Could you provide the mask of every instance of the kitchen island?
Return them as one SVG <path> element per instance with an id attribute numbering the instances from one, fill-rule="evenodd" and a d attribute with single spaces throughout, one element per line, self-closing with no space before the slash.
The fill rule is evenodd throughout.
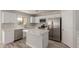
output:
<path id="1" fill-rule="evenodd" d="M 29 29 L 27 33 L 25 34 L 27 35 L 26 40 L 26 44 L 27 44 L 33 48 L 47 48 L 48 46 L 48 37 L 49 39 L 48 34 L 49 31 L 48 30 L 40 29 Z"/>

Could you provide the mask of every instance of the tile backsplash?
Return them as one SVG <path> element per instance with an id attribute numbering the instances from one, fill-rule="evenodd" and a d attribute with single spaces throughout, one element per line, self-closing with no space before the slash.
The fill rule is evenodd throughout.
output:
<path id="1" fill-rule="evenodd" d="M 14 24 L 15 23 L 2 23 L 1 26 L 2 29 L 13 29 L 15 27 Z"/>

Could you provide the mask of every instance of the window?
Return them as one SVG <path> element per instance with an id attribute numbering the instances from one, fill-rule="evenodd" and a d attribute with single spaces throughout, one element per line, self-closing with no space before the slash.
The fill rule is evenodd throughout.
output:
<path id="1" fill-rule="evenodd" d="M 21 16 L 17 18 L 19 26 L 20 25 L 26 25 L 27 23 L 27 17 Z"/>

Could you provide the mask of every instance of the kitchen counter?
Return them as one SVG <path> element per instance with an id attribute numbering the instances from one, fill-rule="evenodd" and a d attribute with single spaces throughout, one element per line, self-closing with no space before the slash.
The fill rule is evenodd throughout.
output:
<path id="1" fill-rule="evenodd" d="M 48 32 L 48 30 L 44 29 L 29 29 L 28 31 L 33 34 L 37 34 L 35 35 L 39 34 L 42 34 L 46 32 Z"/>
<path id="2" fill-rule="evenodd" d="M 7 26 L 1 28 L 1 31 L 2 31 L 2 44 L 7 44 L 13 42 L 15 39 L 22 37 L 22 35 L 23 33 L 21 34 L 20 32 L 21 32 L 22 29 L 23 29 L 23 27 L 10 27 L 10 26 L 9 27 L 6 27 Z M 17 38 L 14 37 L 16 36 Z M 17 33 L 19 33 L 19 34 L 17 34 Z M 18 31 L 20 31 L 18 32 Z M 16 35 L 18 35 L 16 36 Z M 17 30 L 17 31 L 16 30 Z M 16 32 L 15 31 L 16 31 Z M 16 34 L 15 34 L 16 33 Z M 18 36 L 18 37 L 17 37 Z"/>

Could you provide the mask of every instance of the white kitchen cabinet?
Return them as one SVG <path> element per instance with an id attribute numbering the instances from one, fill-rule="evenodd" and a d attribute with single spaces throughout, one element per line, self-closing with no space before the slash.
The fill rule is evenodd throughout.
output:
<path id="1" fill-rule="evenodd" d="M 35 17 L 35 23 L 40 23 L 40 17 Z"/>
<path id="2" fill-rule="evenodd" d="M 30 17 L 30 23 L 40 23 L 40 17 Z"/>
<path id="3" fill-rule="evenodd" d="M 47 15 L 43 16 L 45 15 L 41 16 L 36 16 L 35 19 L 35 23 L 40 23 L 40 19 L 46 19 L 46 21 L 47 23 L 49 18 L 54 18 L 61 17 L 61 14 L 54 14 L 52 15 Z"/>
<path id="4" fill-rule="evenodd" d="M 41 16 L 37 16 L 36 18 L 35 16 L 35 23 L 40 23 L 40 19 L 44 19 L 46 17 Z"/>
<path id="5" fill-rule="evenodd" d="M 35 23 L 35 17 L 30 17 L 30 23 Z"/>
<path id="6" fill-rule="evenodd" d="M 2 30 L 2 44 L 6 44 L 10 43 L 14 41 L 14 30 Z"/>
<path id="7" fill-rule="evenodd" d="M 17 19 L 16 13 L 4 12 L 2 12 L 2 23 L 16 23 Z"/>

